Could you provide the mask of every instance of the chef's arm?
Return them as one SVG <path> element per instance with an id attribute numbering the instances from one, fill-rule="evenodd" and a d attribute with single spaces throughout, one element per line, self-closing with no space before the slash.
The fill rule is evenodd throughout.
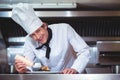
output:
<path id="1" fill-rule="evenodd" d="M 75 69 L 76 70 L 80 73 L 82 73 L 86 66 L 89 61 L 90 56 L 89 49 L 87 46 L 86 48 L 85 48 L 77 53 L 77 55 L 76 53 L 77 57 L 71 68 Z"/>
<path id="2" fill-rule="evenodd" d="M 75 69 L 80 73 L 83 71 L 89 61 L 90 55 L 89 51 L 89 47 L 85 42 L 80 36 L 80 35 L 77 34 L 73 28 L 69 25 L 68 24 L 68 29 L 67 30 L 69 31 L 67 31 L 69 43 L 71 44 L 73 48 L 76 53 L 77 57 L 71 68 Z"/>
<path id="3" fill-rule="evenodd" d="M 25 58 L 26 58 L 33 62 L 35 64 L 31 67 L 27 67 L 27 69 L 31 70 L 29 71 L 39 70 L 41 66 L 41 64 L 40 60 L 36 57 L 34 52 L 33 51 L 32 47 L 29 41 L 29 39 L 25 41 L 24 48 L 24 54 Z"/>

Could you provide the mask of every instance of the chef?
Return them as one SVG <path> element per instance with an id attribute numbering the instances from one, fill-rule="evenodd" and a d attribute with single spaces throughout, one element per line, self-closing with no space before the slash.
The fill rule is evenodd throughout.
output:
<path id="1" fill-rule="evenodd" d="M 64 74 L 71 74 L 82 73 L 88 62 L 90 57 L 89 48 L 89 47 L 85 42 L 75 31 L 70 25 L 66 23 L 62 23 L 47 25 L 47 23 L 41 21 L 41 19 L 35 15 L 33 8 L 28 4 L 24 3 L 18 3 L 12 10 L 12 19 L 22 27 L 28 34 L 25 38 L 24 51 L 24 57 L 28 59 L 35 64 L 37 59 L 38 62 L 39 60 L 40 65 L 39 67 L 43 66 L 47 66 L 50 70 L 51 71 L 59 71 Z M 15 66 L 16 70 L 20 73 L 23 73 L 27 71 L 28 69 L 24 62 L 20 61 L 19 59 L 15 59 Z"/>

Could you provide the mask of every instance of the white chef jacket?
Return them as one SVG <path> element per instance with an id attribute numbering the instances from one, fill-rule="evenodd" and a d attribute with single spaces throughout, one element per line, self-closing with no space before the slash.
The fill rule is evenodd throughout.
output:
<path id="1" fill-rule="evenodd" d="M 50 48 L 51 48 L 50 57 L 48 60 L 45 56 L 46 54 L 46 46 L 42 47 L 42 49 L 35 49 L 41 44 L 38 44 L 38 42 L 33 40 L 30 36 L 26 36 L 26 39 L 24 47 L 24 56 L 28 58 L 33 61 L 37 58 L 39 59 L 41 64 L 49 67 L 51 71 L 60 71 L 66 68 L 72 68 L 76 69 L 80 74 L 83 71 L 89 60 L 90 56 L 89 52 L 89 48 L 87 44 L 85 42 L 74 30 L 69 24 L 64 23 L 61 23 L 57 24 L 53 24 L 48 26 L 52 31 L 52 38 L 49 44 Z M 75 53 L 73 55 L 73 51 L 74 49 Z"/>

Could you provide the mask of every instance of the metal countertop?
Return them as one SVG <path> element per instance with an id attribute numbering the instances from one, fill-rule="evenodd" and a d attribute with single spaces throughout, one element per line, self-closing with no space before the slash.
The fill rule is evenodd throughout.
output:
<path id="1" fill-rule="evenodd" d="M 0 80 L 120 80 L 120 74 L 0 74 Z"/>

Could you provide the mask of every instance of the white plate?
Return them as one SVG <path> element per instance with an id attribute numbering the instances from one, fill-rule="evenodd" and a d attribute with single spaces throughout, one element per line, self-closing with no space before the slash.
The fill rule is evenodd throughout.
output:
<path id="1" fill-rule="evenodd" d="M 28 71 L 25 73 L 32 74 L 60 74 L 60 72 L 58 71 L 31 71 L 33 72 Z"/>

